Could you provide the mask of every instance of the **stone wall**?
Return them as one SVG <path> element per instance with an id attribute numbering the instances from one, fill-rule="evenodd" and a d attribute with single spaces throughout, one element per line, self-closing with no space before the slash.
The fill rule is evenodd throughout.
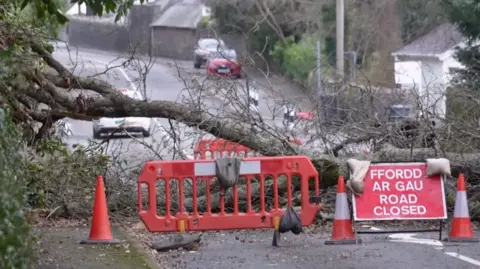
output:
<path id="1" fill-rule="evenodd" d="M 170 27 L 152 26 L 152 56 L 159 57 L 163 57 L 181 60 L 191 60 L 193 56 L 193 53 L 197 40 L 201 38 L 211 37 L 215 37 L 214 33 L 210 31 L 202 29 L 198 29 L 178 28 Z M 243 55 L 246 51 L 245 41 L 241 36 L 233 35 L 226 36 L 220 36 L 228 46 L 236 50 L 239 55 Z"/>
<path id="2" fill-rule="evenodd" d="M 152 26 L 152 48 L 151 55 L 155 57 L 163 57 L 180 60 L 191 60 L 193 56 L 194 47 L 197 40 L 196 33 L 195 29 Z"/>
<path id="3" fill-rule="evenodd" d="M 100 18 L 82 15 L 70 17 L 70 21 L 67 27 L 68 39 L 69 43 L 76 46 L 102 50 L 124 52 L 128 51 L 129 45 L 129 35 L 125 24 L 117 23 L 116 25 L 113 21 L 113 17 L 109 19 L 105 18 Z"/>
<path id="4" fill-rule="evenodd" d="M 114 17 L 108 17 L 100 18 L 93 16 L 79 15 L 71 16 L 70 21 L 67 27 L 68 40 L 72 45 L 110 51 L 126 52 L 130 52 L 134 50 L 138 53 L 144 54 L 148 54 L 150 50 L 150 31 L 149 26 L 156 18 L 156 14 L 160 14 L 161 6 L 157 5 L 134 5 L 129 12 L 129 16 L 122 22 L 114 23 Z"/>
<path id="5" fill-rule="evenodd" d="M 114 23 L 114 17 L 109 17 L 99 18 L 94 16 L 78 15 L 70 16 L 70 22 L 62 35 L 62 40 L 67 41 L 71 44 L 76 46 L 101 50 L 110 51 L 124 52 L 131 53 L 134 49 L 137 53 L 144 54 L 149 54 L 154 57 L 163 57 L 181 60 L 191 60 L 193 56 L 193 51 L 196 43 L 199 38 L 210 37 L 214 37 L 215 33 L 211 31 L 183 28 L 156 26 L 149 26 L 160 17 L 167 6 L 163 8 L 159 5 L 147 5 L 136 5 L 131 8 L 128 18 L 122 22 Z M 245 38 L 234 35 L 220 36 L 230 48 L 234 48 L 240 56 L 246 52 Z"/>

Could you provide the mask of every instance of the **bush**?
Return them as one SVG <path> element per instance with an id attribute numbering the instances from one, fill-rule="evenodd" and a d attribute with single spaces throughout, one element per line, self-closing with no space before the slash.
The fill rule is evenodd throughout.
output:
<path id="1" fill-rule="evenodd" d="M 69 217 L 82 217 L 90 215 L 94 196 L 96 176 L 105 174 L 106 168 L 109 162 L 109 157 L 99 152 L 87 150 L 80 146 L 76 148 L 73 152 L 69 152 L 61 142 L 57 140 L 45 140 L 36 145 L 35 150 L 28 151 L 28 167 L 29 175 L 27 184 L 28 188 L 28 205 L 33 208 L 46 209 L 50 209 L 59 208 L 54 212 L 58 215 Z"/>
<path id="2" fill-rule="evenodd" d="M 12 122 L 9 114 L 4 115 L 3 110 L 0 110 L 2 125 L 0 131 L 0 184 L 1 188 L 0 193 L 0 268 L 5 269 L 14 269 L 29 268 L 32 262 L 33 256 L 31 246 L 31 240 L 29 232 L 29 227 L 25 218 L 24 210 L 25 200 L 25 189 L 26 169 L 25 162 L 20 153 L 23 148 L 23 144 L 18 131 Z"/>
<path id="3" fill-rule="evenodd" d="M 291 78 L 304 85 L 307 85 L 310 72 L 316 68 L 316 49 L 315 40 L 310 37 L 304 37 L 299 43 L 295 43 L 293 37 L 288 37 L 285 43 L 278 41 L 271 53 L 273 58 L 276 60 L 281 67 L 281 72 L 286 76 Z"/>

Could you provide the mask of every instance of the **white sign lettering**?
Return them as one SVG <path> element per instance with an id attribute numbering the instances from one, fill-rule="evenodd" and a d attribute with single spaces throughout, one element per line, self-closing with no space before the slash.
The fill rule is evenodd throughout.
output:
<path id="1" fill-rule="evenodd" d="M 393 194 L 387 195 L 383 194 L 379 196 L 380 202 L 380 204 L 389 204 L 393 205 L 400 204 L 413 204 L 417 202 L 418 200 L 417 196 L 414 194 L 407 194 L 409 195 L 404 194 L 398 195 Z"/>
<path id="2" fill-rule="evenodd" d="M 383 181 L 381 182 L 376 181 L 374 182 L 373 191 L 390 191 L 390 182 L 386 181 Z"/>
<path id="3" fill-rule="evenodd" d="M 423 181 L 409 181 L 405 182 L 401 181 L 398 181 L 395 183 L 395 187 L 397 191 L 421 191 L 423 188 Z"/>
<path id="4" fill-rule="evenodd" d="M 376 216 L 383 217 L 392 217 L 400 215 L 400 214 L 405 215 L 422 215 L 426 214 L 427 211 L 425 206 L 419 205 L 405 205 L 403 206 L 377 206 L 373 208 L 373 211 Z"/>
<path id="5" fill-rule="evenodd" d="M 390 180 L 397 179 L 395 180 L 408 179 L 413 179 L 422 178 L 422 170 L 418 169 L 414 168 L 416 169 L 371 169 L 370 172 L 370 178 L 374 180 L 379 179 L 385 178 Z"/>

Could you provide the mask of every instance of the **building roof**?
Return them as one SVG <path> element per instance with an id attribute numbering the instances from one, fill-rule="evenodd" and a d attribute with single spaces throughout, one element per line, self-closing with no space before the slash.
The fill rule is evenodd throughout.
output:
<path id="1" fill-rule="evenodd" d="M 183 2 L 174 5 L 168 8 L 156 21 L 151 24 L 151 26 L 158 26 L 180 28 L 184 28 L 195 29 L 200 21 L 202 17 L 202 11 L 204 6 L 202 4 Z"/>
<path id="2" fill-rule="evenodd" d="M 396 52 L 392 53 L 392 55 L 397 56 L 403 55 L 420 56 L 432 56 L 441 54 L 447 51 L 465 40 L 465 37 L 459 32 L 457 27 L 454 25 L 446 23 L 439 26 L 434 29 L 426 34 L 420 37 Z"/>

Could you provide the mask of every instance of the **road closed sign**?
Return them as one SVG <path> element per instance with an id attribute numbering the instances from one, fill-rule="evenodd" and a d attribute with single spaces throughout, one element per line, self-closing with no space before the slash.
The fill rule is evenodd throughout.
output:
<path id="1" fill-rule="evenodd" d="M 426 172 L 426 163 L 377 163 L 370 165 L 369 169 L 364 179 L 365 188 L 364 193 L 360 196 L 354 196 L 353 203 L 354 219 L 358 221 L 375 220 L 418 219 L 447 219 L 447 214 L 443 178 L 439 175 L 427 177 Z"/>

